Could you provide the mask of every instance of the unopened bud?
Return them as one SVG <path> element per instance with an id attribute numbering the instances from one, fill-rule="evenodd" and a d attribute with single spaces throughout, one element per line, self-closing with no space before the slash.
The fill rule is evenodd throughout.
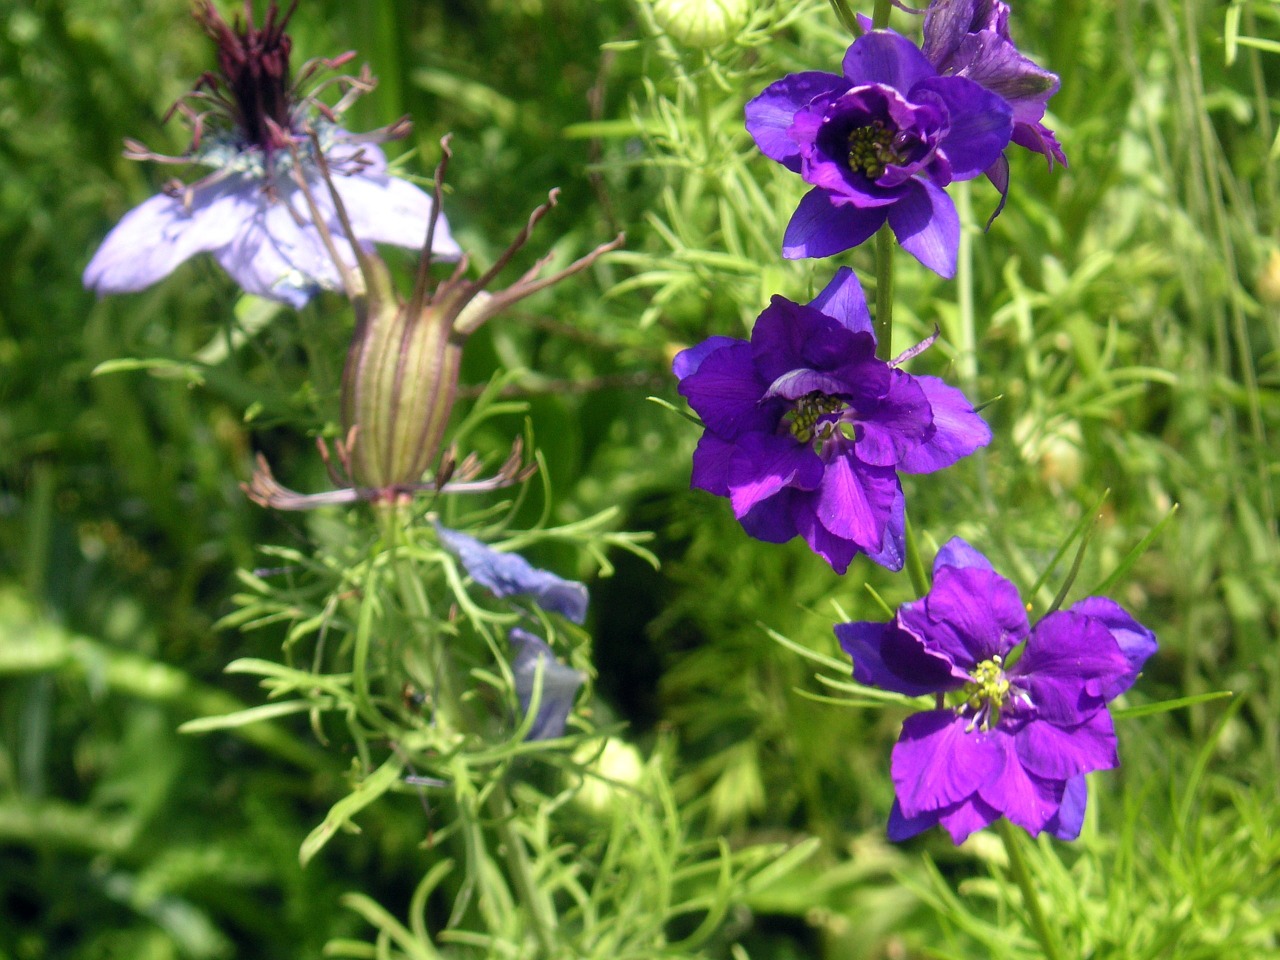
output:
<path id="1" fill-rule="evenodd" d="M 751 14 L 751 0 L 654 0 L 652 8 L 655 20 L 661 29 L 675 41 L 691 47 L 704 48 L 716 46 L 733 40 L 746 26 Z"/>

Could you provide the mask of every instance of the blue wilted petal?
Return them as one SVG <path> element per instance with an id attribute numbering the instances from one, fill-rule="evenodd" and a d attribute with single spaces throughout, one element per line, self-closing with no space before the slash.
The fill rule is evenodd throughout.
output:
<path id="1" fill-rule="evenodd" d="M 552 739 L 562 735 L 578 691 L 585 681 L 583 674 L 558 662 L 549 646 L 540 637 L 519 628 L 513 628 L 507 637 L 515 649 L 512 668 L 517 696 L 522 710 L 527 715 L 532 703 L 541 663 L 541 687 L 538 712 L 525 739 L 532 740 Z"/>
<path id="2" fill-rule="evenodd" d="M 581 624 L 585 619 L 589 598 L 587 588 L 581 582 L 566 580 L 548 571 L 535 568 L 519 554 L 498 552 L 474 537 L 437 525 L 436 529 L 442 543 L 457 556 L 472 578 L 500 598 L 524 595 L 530 596 L 542 609 L 560 614 L 575 623 Z"/>

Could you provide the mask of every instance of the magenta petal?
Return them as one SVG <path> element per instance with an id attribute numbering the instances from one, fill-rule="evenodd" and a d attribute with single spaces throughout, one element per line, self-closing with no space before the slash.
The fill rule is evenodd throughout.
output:
<path id="1" fill-rule="evenodd" d="M 1087 779 L 1082 775 L 1070 779 L 1066 782 L 1060 808 L 1044 827 L 1045 831 L 1061 840 L 1068 841 L 1076 839 L 1081 832 L 1087 801 Z"/>
<path id="2" fill-rule="evenodd" d="M 898 467 L 908 473 L 930 473 L 944 468 L 990 443 L 992 435 L 987 423 L 978 415 L 962 392 L 932 376 L 921 376 L 913 378 L 928 399 L 935 431 L 928 440 L 906 453 Z"/>
<path id="3" fill-rule="evenodd" d="M 796 113 L 806 107 L 816 97 L 824 95 L 837 95 L 849 87 L 848 81 L 838 75 L 822 72 L 804 72 L 790 75 L 772 84 L 745 106 L 746 128 L 764 154 L 794 171 L 799 172 L 799 152 L 796 144 L 788 134 Z"/>
<path id="4" fill-rule="evenodd" d="M 1023 765 L 1034 774 L 1045 778 L 1061 780 L 1098 770 L 1116 768 L 1119 763 L 1117 741 L 1109 712 L 1103 709 L 1095 712 L 1083 722 L 1071 727 L 1062 727 L 1043 720 L 1032 720 L 1016 734 L 1017 753 Z"/>
<path id="5" fill-rule="evenodd" d="M 1020 761 L 1013 737 L 1005 736 L 1000 742 L 1003 760 L 1003 766 L 999 774 L 983 784 L 979 791 L 980 797 L 1015 824 L 1025 829 L 1034 836 L 1038 834 L 1058 811 L 1063 789 L 1062 779 L 1047 779 L 1030 774 Z"/>
<path id="6" fill-rule="evenodd" d="M 798 206 L 789 223 L 784 236 L 783 256 L 788 259 L 828 257 L 858 245 L 872 236 L 885 221 L 892 207 L 861 208 L 850 204 L 836 205 L 827 191 L 815 188 L 807 193 Z"/>
<path id="7" fill-rule="evenodd" d="M 841 266 L 827 286 L 807 305 L 832 318 L 853 332 L 871 334 L 874 340 L 873 325 L 864 293 L 855 273 L 848 266 Z"/>
<path id="8" fill-rule="evenodd" d="M 953 203 L 945 191 L 926 180 L 914 179 L 909 183 L 903 197 L 888 209 L 888 220 L 901 246 L 928 268 L 948 279 L 955 275 L 960 226 L 957 212 Z"/>
<path id="9" fill-rule="evenodd" d="M 914 816 L 922 811 L 938 809 L 968 798 L 1001 769 L 1002 757 L 998 739 L 1007 735 L 997 730 L 985 732 L 979 730 L 967 731 L 968 721 L 947 710 L 935 710 L 915 714 L 905 719 L 900 738 L 892 751 L 891 772 L 897 795 L 905 815 Z"/>
<path id="10" fill-rule="evenodd" d="M 884 528 L 893 507 L 899 484 L 894 469 L 863 464 L 850 455 L 835 456 L 828 464 L 818 495 L 817 518 L 825 528 L 838 537 L 852 541 L 864 552 L 878 551 L 882 543 Z"/>
<path id="11" fill-rule="evenodd" d="M 842 65 L 845 76 L 851 86 L 881 83 L 905 93 L 922 80 L 936 75 L 937 71 L 911 41 L 893 31 L 877 30 L 866 34 L 856 40 L 847 50 Z"/>

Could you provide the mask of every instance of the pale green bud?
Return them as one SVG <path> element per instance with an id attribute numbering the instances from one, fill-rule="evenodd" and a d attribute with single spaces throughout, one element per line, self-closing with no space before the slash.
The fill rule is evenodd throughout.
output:
<path id="1" fill-rule="evenodd" d="M 691 47 L 704 48 L 716 46 L 733 40 L 747 25 L 751 12 L 751 0 L 653 0 L 652 9 L 655 21 L 663 31 L 675 41 Z"/>

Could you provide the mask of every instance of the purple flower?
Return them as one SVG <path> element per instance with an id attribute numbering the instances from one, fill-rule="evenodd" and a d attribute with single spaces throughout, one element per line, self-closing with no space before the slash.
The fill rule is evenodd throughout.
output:
<path id="1" fill-rule="evenodd" d="M 799 535 L 840 574 L 860 552 L 890 569 L 901 569 L 904 555 L 904 498 L 898 472 L 927 473 L 944 468 L 989 442 L 991 432 L 961 393 L 934 377 L 910 375 L 875 356 L 876 343 L 863 294 L 853 271 L 842 267 L 824 291 L 806 307 L 776 296 L 756 322 L 750 341 L 716 336 L 676 356 L 673 369 L 683 394 L 706 426 L 693 457 L 692 486 L 729 498 L 735 514 L 749 535 L 770 542 L 784 542 Z"/>
<path id="2" fill-rule="evenodd" d="M 459 559 L 471 577 L 498 597 L 529 596 L 544 610 L 558 613 L 574 623 L 581 624 L 585 619 L 589 599 L 587 588 L 580 582 L 566 580 L 548 571 L 537 569 L 518 554 L 499 552 L 474 537 L 436 525 L 436 530 L 442 544 Z"/>
<path id="3" fill-rule="evenodd" d="M 370 75 L 336 78 L 345 93 L 334 107 L 322 104 L 307 87 L 322 70 L 339 66 L 351 57 L 305 63 L 295 84 L 289 70 L 290 38 L 284 30 L 293 8 L 281 18 L 273 1 L 261 28 L 237 22 L 232 29 L 208 2 L 196 5 L 196 17 L 218 46 L 219 72 L 205 75 L 192 93 L 174 106 L 194 129 L 190 148 L 181 158 L 158 156 L 127 140 L 129 158 L 202 165 L 215 171 L 192 185 L 175 183 L 129 212 L 108 235 L 84 271 L 84 285 L 100 295 L 137 291 L 158 282 L 193 255 L 208 251 L 245 291 L 301 307 L 320 289 L 341 289 L 341 276 L 315 225 L 299 180 L 305 182 L 334 238 L 338 254 L 350 267 L 357 263 L 319 171 L 315 151 L 323 152 L 360 244 L 386 243 L 411 248 L 421 247 L 434 209 L 431 197 L 412 184 L 388 175 L 385 156 L 375 142 L 405 135 L 407 124 L 365 134 L 352 134 L 336 124 L 343 111 L 373 84 Z M 461 253 L 441 217 L 434 232 L 433 254 L 454 260 Z"/>
<path id="4" fill-rule="evenodd" d="M 512 665 L 517 697 L 523 712 L 527 715 L 533 702 L 535 690 L 539 690 L 539 709 L 525 740 L 551 739 L 563 735 L 567 719 L 579 689 L 585 681 L 584 674 L 560 663 L 555 657 L 549 646 L 540 637 L 518 628 L 513 628 L 509 633 L 509 641 L 517 649 Z M 541 686 L 537 684 L 539 665 L 541 663 Z"/>
<path id="5" fill-rule="evenodd" d="M 1020 53 L 1012 41 L 1008 27 L 1009 6 L 1000 0 L 932 0 L 925 14 L 923 54 L 945 76 L 966 77 L 1006 100 L 1013 112 L 1012 142 L 1045 156 L 1051 167 L 1055 161 L 1065 166 L 1066 159 L 1054 135 L 1042 122 L 1048 99 L 1059 89 L 1059 78 Z M 1005 179 L 1007 185 L 1007 164 L 1001 157 Z"/>
<path id="6" fill-rule="evenodd" d="M 746 127 L 766 155 L 800 175 L 815 188 L 805 195 L 787 227 L 782 251 L 786 258 L 826 257 L 863 243 L 887 221 L 902 246 L 929 268 L 946 277 L 954 275 L 960 226 L 954 205 L 943 189 L 952 181 L 975 178 L 999 159 L 1012 134 L 1012 109 L 1004 99 L 965 77 L 942 76 L 911 42 L 892 31 L 873 31 L 857 39 L 844 56 L 843 76 L 821 72 L 795 73 L 769 86 L 746 106 Z"/>
<path id="7" fill-rule="evenodd" d="M 1015 586 L 995 573 L 987 559 L 958 537 L 946 543 L 935 560 L 933 586 L 923 599 L 901 605 L 890 623 L 855 622 L 834 627 L 843 649 L 853 657 L 856 681 L 911 696 L 937 694 L 940 707 L 908 717 L 892 754 L 891 771 L 897 797 L 888 825 L 889 837 L 898 842 L 941 822 L 957 844 L 1003 815 L 1035 836 L 1042 830 L 1068 841 L 1080 832 L 1086 799 L 1084 774 L 1118 766 L 1117 740 L 1106 704 L 1131 686 L 1155 646 L 1154 636 L 1112 601 L 1094 596 L 1030 625 Z"/>

